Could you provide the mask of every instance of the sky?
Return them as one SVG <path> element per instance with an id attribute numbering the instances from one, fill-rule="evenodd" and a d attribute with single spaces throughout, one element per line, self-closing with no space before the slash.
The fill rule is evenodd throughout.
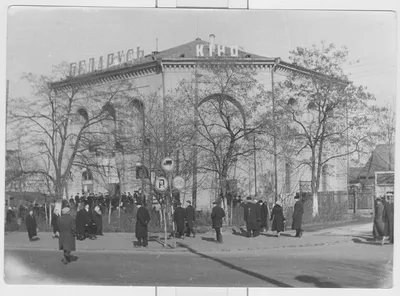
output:
<path id="1" fill-rule="evenodd" d="M 349 61 L 360 60 L 358 64 L 346 66 L 346 70 L 352 73 L 351 79 L 358 85 L 366 86 L 369 91 L 375 95 L 379 105 L 393 104 L 396 95 L 397 51 L 397 33 L 396 16 L 394 12 L 340 11 L 308 11 L 285 10 L 267 11 L 185 10 L 117 8 L 13 7 L 8 10 L 7 47 L 7 75 L 10 97 L 30 96 L 30 88 L 21 78 L 24 73 L 51 75 L 52 67 L 64 61 L 75 62 L 107 54 L 140 46 L 148 54 L 155 50 L 157 38 L 159 51 L 192 41 L 197 37 L 207 41 L 210 34 L 215 34 L 217 44 L 242 46 L 248 52 L 269 57 L 280 57 L 288 62 L 289 51 L 299 46 L 309 47 L 314 44 L 319 45 L 323 39 L 328 43 L 333 43 L 338 47 L 347 46 L 349 53 Z"/>

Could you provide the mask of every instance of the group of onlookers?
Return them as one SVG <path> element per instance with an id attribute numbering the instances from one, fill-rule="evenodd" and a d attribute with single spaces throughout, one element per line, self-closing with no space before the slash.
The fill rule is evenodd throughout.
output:
<path id="1" fill-rule="evenodd" d="M 382 245 L 386 242 L 389 242 L 393 244 L 394 240 L 394 207 L 393 192 L 388 192 L 385 196 L 379 197 L 375 199 L 375 211 L 373 227 L 373 235 L 375 241 L 380 240 Z"/>
<path id="2" fill-rule="evenodd" d="M 185 202 L 189 205 L 184 209 L 182 206 L 181 202 L 178 201 L 176 204 L 176 207 L 174 211 L 173 219 L 176 226 L 176 233 L 178 237 L 184 239 L 185 235 L 189 237 L 192 233 L 194 238 L 195 236 L 194 226 L 195 220 L 195 210 L 193 206 L 191 205 L 191 201 L 187 201 Z"/>
<path id="3" fill-rule="evenodd" d="M 247 197 L 247 201 L 242 203 L 242 207 L 244 208 L 244 220 L 246 224 L 246 237 L 258 237 L 262 231 L 269 229 L 268 225 L 268 221 L 271 221 L 271 230 L 276 232 L 278 238 L 281 232 L 285 231 L 286 225 L 286 219 L 284 216 L 282 205 L 278 199 L 270 212 L 267 202 L 265 201 L 254 199 Z M 302 226 L 302 218 L 304 210 L 304 204 L 298 192 L 293 199 L 297 200 L 294 206 L 294 210 L 292 218 L 292 229 L 296 231 L 296 237 L 301 237 L 303 233 Z"/>
<path id="4" fill-rule="evenodd" d="M 100 193 L 94 193 L 86 192 L 81 195 L 78 192 L 75 197 L 71 196 L 69 200 L 69 204 L 74 207 L 78 208 L 86 202 L 88 203 L 90 208 L 98 204 L 102 212 L 106 212 L 110 206 L 112 211 L 113 211 L 119 208 L 124 209 L 129 205 L 133 205 L 134 204 L 142 199 L 147 198 L 144 196 L 141 197 L 136 191 L 133 195 L 129 192 L 128 193 L 124 192 L 120 196 L 116 194 L 104 193 L 98 192 Z"/>

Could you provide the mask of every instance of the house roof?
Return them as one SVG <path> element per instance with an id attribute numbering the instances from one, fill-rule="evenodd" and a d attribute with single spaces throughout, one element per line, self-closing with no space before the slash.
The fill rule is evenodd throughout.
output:
<path id="1" fill-rule="evenodd" d="M 153 56 L 157 59 L 190 58 L 198 58 L 196 55 L 196 49 L 197 45 L 204 45 L 204 52 L 208 52 L 210 43 L 199 38 L 196 38 L 195 40 L 178 46 L 149 55 L 144 58 L 148 60 L 153 60 Z M 239 49 L 238 52 L 238 57 L 241 58 L 249 57 L 254 58 L 266 58 L 259 55 L 252 54 Z M 225 50 L 230 52 L 231 48 L 226 45 Z M 209 54 L 204 54 L 207 55 Z"/>
<path id="2" fill-rule="evenodd" d="M 359 178 L 362 171 L 363 171 L 364 167 L 350 167 L 349 170 L 349 177 L 348 175 L 349 182 L 350 184 L 354 184 L 359 182 Z"/>
<path id="3" fill-rule="evenodd" d="M 375 148 L 361 173 L 362 176 L 370 175 L 374 175 L 378 171 L 394 171 L 395 155 L 395 145 L 381 144 Z"/>
<path id="4" fill-rule="evenodd" d="M 95 81 L 103 82 L 112 79 L 118 79 L 127 75 L 129 76 L 131 72 L 138 71 L 146 71 L 149 69 L 155 69 L 161 65 L 161 62 L 167 62 L 175 64 L 183 64 L 187 65 L 194 64 L 202 60 L 209 59 L 208 54 L 210 43 L 199 38 L 194 39 L 196 40 L 168 49 L 147 55 L 140 61 L 133 63 L 125 63 L 107 68 L 102 70 L 71 77 L 58 82 L 52 83 L 51 87 L 55 89 L 66 87 L 76 84 L 81 84 L 92 83 Z M 302 75 L 318 77 L 319 79 L 330 80 L 346 86 L 348 82 L 329 76 L 317 72 L 309 69 L 280 60 L 278 57 L 265 57 L 244 51 L 238 48 L 238 57 L 232 58 L 246 63 L 256 64 L 271 67 L 277 63 L 277 69 L 298 73 Z M 204 57 L 196 57 L 196 49 L 197 45 L 203 45 Z M 230 52 L 231 47 L 225 45 L 225 52 Z M 225 58 L 231 58 L 229 55 Z"/>

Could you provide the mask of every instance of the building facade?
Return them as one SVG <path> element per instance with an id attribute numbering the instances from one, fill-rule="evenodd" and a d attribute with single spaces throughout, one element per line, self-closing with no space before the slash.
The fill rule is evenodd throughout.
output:
<path id="1" fill-rule="evenodd" d="M 146 165 L 150 170 L 151 183 L 157 177 L 163 174 L 149 149 L 155 149 L 154 143 L 149 143 L 143 129 L 146 123 L 140 110 L 149 110 L 150 98 L 155 98 L 164 109 L 170 100 L 174 100 L 175 90 L 185 81 L 195 81 L 199 71 L 198 65 L 209 59 L 216 61 L 220 58 L 230 60 L 241 67 L 248 67 L 255 71 L 258 83 L 262 85 L 266 92 L 272 92 L 273 85 L 285 80 L 286 76 L 294 72 L 305 77 L 310 76 L 324 77 L 318 73 L 283 61 L 279 58 L 267 58 L 242 51 L 238 46 L 225 46 L 215 43 L 215 35 L 210 35 L 210 41 L 204 41 L 198 38 L 191 42 L 169 49 L 147 55 L 139 48 L 122 51 L 86 61 L 70 64 L 70 78 L 52 84 L 55 94 L 69 90 L 75 86 L 87 86 L 99 90 L 124 81 L 130 83 L 130 87 L 125 88 L 125 94 L 138 104 L 123 108 L 113 107 L 111 112 L 115 121 L 93 128 L 93 132 L 102 132 L 110 137 L 109 142 L 131 148 L 136 145 L 135 149 L 123 152 L 117 149 L 103 153 L 94 149 L 97 167 L 101 167 L 104 175 L 83 165 L 74 165 L 67 186 L 65 197 L 84 192 L 105 192 L 113 188 L 119 192 L 149 191 L 148 183 L 136 178 L 136 168 L 139 163 Z M 253 158 L 239 159 L 235 166 L 235 171 L 231 175 L 242 189 L 242 194 L 267 196 L 266 193 L 274 182 L 274 158 L 270 153 L 260 152 Z M 278 193 L 282 196 L 292 196 L 298 191 L 309 191 L 308 184 L 311 179 L 310 171 L 305 168 L 296 168 L 296 159 L 279 158 L 277 162 Z M 198 173 L 195 181 L 192 176 L 186 179 L 186 187 L 180 191 L 181 199 L 192 200 L 193 193 L 197 195 L 197 208 L 209 208 L 218 195 L 216 176 L 211 173 Z M 324 168 L 320 191 L 333 191 L 346 190 L 347 162 L 342 158 L 337 158 Z M 86 116 L 101 105 L 106 106 L 108 102 L 82 97 L 82 105 L 75 111 Z M 117 141 L 111 136 L 116 129 L 124 129 L 131 142 Z M 183 156 L 173 150 L 171 157 L 179 164 Z M 310 152 L 305 150 L 295 158 L 307 158 Z M 116 122 L 124 121 L 127 115 L 131 122 L 125 126 Z M 239 98 L 234 98 L 241 104 L 248 103 Z M 195 85 L 200 90 L 207 86 Z M 77 131 L 82 123 L 77 122 Z M 69 156 L 73 151 L 65 151 Z M 193 186 L 194 181 L 197 185 L 195 190 Z M 132 139 L 137 143 L 132 145 Z"/>

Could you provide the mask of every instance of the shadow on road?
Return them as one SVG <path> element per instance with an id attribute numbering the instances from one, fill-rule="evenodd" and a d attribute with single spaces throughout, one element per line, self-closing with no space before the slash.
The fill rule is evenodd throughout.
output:
<path id="1" fill-rule="evenodd" d="M 338 284 L 331 282 L 325 281 L 321 281 L 319 278 L 311 276 L 303 275 L 295 277 L 296 280 L 306 283 L 310 283 L 315 285 L 315 287 L 322 288 L 340 288 L 342 287 Z"/>
<path id="2" fill-rule="evenodd" d="M 217 241 L 213 238 L 201 237 L 201 239 L 209 242 L 215 242 Z"/>
<path id="3" fill-rule="evenodd" d="M 265 276 L 248 270 L 225 261 L 217 258 L 206 255 L 197 251 L 182 243 L 177 242 L 177 245 L 181 245 L 180 246 L 185 248 L 192 253 L 197 255 L 203 258 L 209 259 L 216 262 L 221 264 L 224 266 L 229 268 L 243 273 L 252 276 L 261 280 L 269 283 L 278 287 L 293 287 L 287 284 L 271 278 Z"/>
<path id="4" fill-rule="evenodd" d="M 368 240 L 364 241 L 359 238 L 354 238 L 351 240 L 355 243 L 360 244 L 366 244 L 370 245 L 381 246 L 381 243 L 377 241 L 376 242 L 372 239 L 373 240 Z"/>
<path id="5" fill-rule="evenodd" d="M 241 227 L 239 228 L 240 232 L 236 231 L 233 227 L 232 230 L 232 234 L 235 235 L 240 236 L 247 237 L 247 231 L 245 230 Z"/>

